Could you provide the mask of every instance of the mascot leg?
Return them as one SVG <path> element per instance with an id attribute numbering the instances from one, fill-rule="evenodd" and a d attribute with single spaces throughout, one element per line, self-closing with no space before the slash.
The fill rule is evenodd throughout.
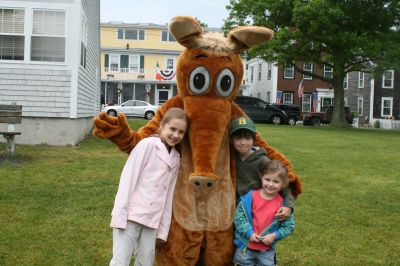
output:
<path id="1" fill-rule="evenodd" d="M 181 227 L 173 217 L 167 242 L 159 245 L 156 249 L 156 256 L 157 266 L 228 266 L 232 265 L 234 247 L 233 242 L 233 227 L 225 231 L 214 232 L 208 231 L 190 231 Z"/>
<path id="2" fill-rule="evenodd" d="M 156 258 L 157 266 L 195 266 L 200 254 L 201 245 L 203 237 L 203 233 L 195 231 L 189 231 L 181 227 L 173 216 L 171 223 L 170 231 L 167 242 L 159 245 L 156 249 Z"/>
<path id="3" fill-rule="evenodd" d="M 233 225 L 231 228 L 225 231 L 214 232 L 210 231 L 206 232 L 204 243 L 207 243 L 202 251 L 201 261 L 202 263 L 197 265 L 212 266 L 231 266 L 233 263 L 234 244 L 233 243 Z"/>

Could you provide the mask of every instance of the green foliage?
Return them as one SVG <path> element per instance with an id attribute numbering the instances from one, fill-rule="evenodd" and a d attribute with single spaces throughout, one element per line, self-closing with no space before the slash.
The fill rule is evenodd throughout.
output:
<path id="1" fill-rule="evenodd" d="M 371 72 L 375 71 L 380 72 L 386 68 L 400 68 L 400 50 L 398 46 L 400 39 L 399 23 L 400 19 L 400 2 L 395 0 L 387 1 L 382 0 L 352 1 L 311 0 L 307 1 L 299 0 L 231 0 L 227 8 L 230 13 L 225 23 L 226 30 L 239 25 L 246 25 L 251 24 L 269 27 L 275 31 L 275 37 L 267 44 L 253 48 L 250 52 L 250 56 L 259 56 L 268 61 L 276 62 L 282 66 L 286 63 L 293 63 L 297 71 L 305 74 L 300 63 L 307 61 L 313 62 L 320 66 L 327 65 L 333 67 L 333 78 L 329 79 L 313 73 L 313 77 L 330 83 L 335 90 L 335 112 L 333 124 L 344 124 L 343 80 L 346 74 L 353 71 Z"/>
<path id="2" fill-rule="evenodd" d="M 374 123 L 374 128 L 380 128 L 380 121 L 378 120 L 377 119 Z"/>
<path id="3" fill-rule="evenodd" d="M 284 154 L 291 160 L 302 181 L 304 193 L 297 200 L 295 209 L 296 229 L 290 237 L 277 245 L 279 265 L 397 265 L 399 261 L 400 213 L 399 197 L 400 193 L 399 165 L 397 161 L 400 156 L 399 132 L 366 129 L 333 129 L 325 127 L 279 126 L 257 124 L 257 128 L 269 144 Z M 127 157 L 110 142 L 89 136 L 78 147 L 61 147 L 16 145 L 17 161 L 4 161 L 5 144 L 0 144 L 0 196 L 0 265 L 107 265 L 111 256 L 112 234 L 109 227 L 110 215 L 118 185 L 120 173 Z M 130 120 L 130 124 L 135 130 L 148 121 L 142 120 Z"/>

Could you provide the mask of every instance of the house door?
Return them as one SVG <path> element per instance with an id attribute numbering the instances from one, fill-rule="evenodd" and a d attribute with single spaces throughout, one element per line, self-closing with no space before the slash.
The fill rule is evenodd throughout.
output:
<path id="1" fill-rule="evenodd" d="M 157 100 L 156 104 L 161 105 L 165 102 L 170 98 L 171 91 L 169 90 L 165 90 L 162 89 L 158 90 L 157 94 L 158 102 Z"/>

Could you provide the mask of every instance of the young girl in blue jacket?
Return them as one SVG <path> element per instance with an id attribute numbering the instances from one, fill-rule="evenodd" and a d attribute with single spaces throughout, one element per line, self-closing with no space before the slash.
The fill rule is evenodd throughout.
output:
<path id="1" fill-rule="evenodd" d="M 184 137 L 188 123 L 188 119 L 184 111 L 179 108 L 170 108 L 164 115 L 160 124 L 159 135 L 154 135 L 140 141 L 131 152 L 122 172 L 113 210 L 111 224 L 113 228 L 113 257 L 109 265 L 129 265 L 134 250 L 135 265 L 144 265 L 153 266 L 154 262 L 156 238 L 167 241 L 172 214 L 172 200 L 180 163 L 180 156 L 175 147 Z"/>
<path id="2" fill-rule="evenodd" d="M 234 262 L 238 265 L 274 265 L 275 247 L 276 241 L 286 238 L 289 234 L 293 232 L 295 226 L 293 216 L 293 214 L 283 222 L 273 216 L 281 206 L 283 199 L 279 193 L 289 182 L 287 169 L 280 161 L 272 160 L 262 169 L 261 174 L 262 188 L 258 190 L 253 190 L 242 196 L 236 210 L 234 221 L 235 227 L 235 238 L 234 242 L 237 247 L 234 257 Z"/>

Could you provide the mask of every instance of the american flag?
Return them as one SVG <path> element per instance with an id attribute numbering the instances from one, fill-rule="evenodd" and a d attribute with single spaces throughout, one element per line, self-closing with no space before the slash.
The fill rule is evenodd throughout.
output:
<path id="1" fill-rule="evenodd" d="M 277 91 L 276 102 L 277 103 L 279 104 L 282 103 L 283 93 L 282 91 Z"/>
<path id="2" fill-rule="evenodd" d="M 298 97 L 301 98 L 303 96 L 304 92 L 304 80 L 302 79 L 299 84 L 298 89 Z"/>
<path id="3" fill-rule="evenodd" d="M 313 112 L 317 112 L 318 108 L 318 96 L 316 92 L 313 92 L 312 95 L 312 110 Z"/>

